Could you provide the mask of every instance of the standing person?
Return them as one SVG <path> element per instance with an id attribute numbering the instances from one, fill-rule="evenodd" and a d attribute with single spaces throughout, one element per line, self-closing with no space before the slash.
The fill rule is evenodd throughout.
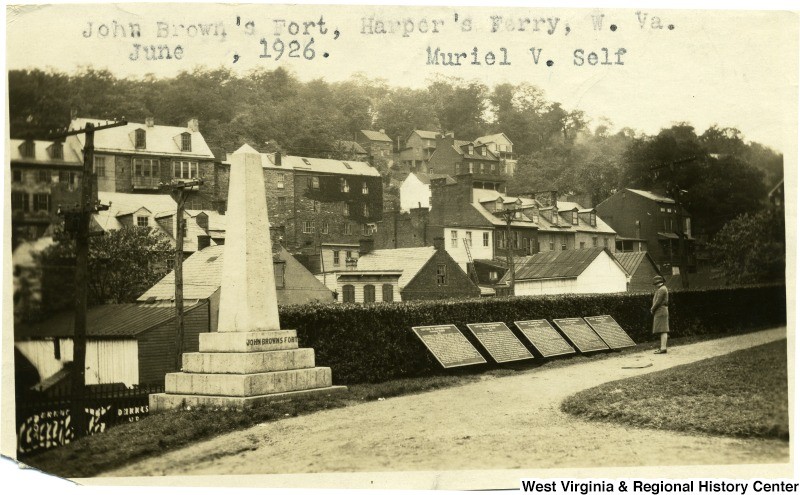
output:
<path id="1" fill-rule="evenodd" d="M 667 343 L 669 331 L 669 314 L 668 310 L 669 296 L 667 288 L 665 284 L 665 279 L 661 276 L 654 276 L 653 283 L 656 288 L 655 291 L 652 305 L 650 310 L 653 317 L 653 325 L 652 334 L 660 334 L 660 348 L 654 354 L 663 354 L 667 353 Z"/>

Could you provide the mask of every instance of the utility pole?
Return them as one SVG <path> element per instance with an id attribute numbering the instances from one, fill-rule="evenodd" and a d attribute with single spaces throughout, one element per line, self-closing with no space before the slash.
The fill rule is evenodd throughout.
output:
<path id="1" fill-rule="evenodd" d="M 176 234 L 175 269 L 174 267 L 175 281 L 176 337 L 176 345 L 175 366 L 177 371 L 182 370 L 182 360 L 184 337 L 183 285 L 183 274 L 182 270 L 183 256 L 183 246 L 186 229 L 186 223 L 184 218 L 185 202 L 192 188 L 204 184 L 203 180 L 198 179 L 194 180 L 173 182 L 170 186 L 172 189 L 171 194 L 177 205 L 176 214 Z"/>
<path id="2" fill-rule="evenodd" d="M 511 224 L 517 213 L 521 209 L 505 209 L 500 211 L 495 212 L 495 214 L 501 217 L 506 223 L 506 253 L 507 263 L 509 270 L 509 295 L 514 296 L 515 294 L 515 271 L 513 255 L 511 247 Z"/>
<path id="3" fill-rule="evenodd" d="M 87 123 L 85 129 L 78 129 L 61 134 L 61 138 L 71 135 L 85 134 L 84 155 L 79 201 L 77 211 L 64 211 L 65 223 L 70 230 L 74 229 L 76 245 L 75 292 L 74 307 L 73 368 L 71 387 L 72 398 L 71 421 L 75 438 L 79 438 L 85 435 L 86 423 L 84 405 L 85 387 L 86 331 L 88 292 L 89 227 L 92 214 L 109 207 L 100 205 L 93 200 L 93 181 L 94 141 L 95 132 L 105 129 L 127 125 L 126 120 L 95 127 L 93 123 Z"/>

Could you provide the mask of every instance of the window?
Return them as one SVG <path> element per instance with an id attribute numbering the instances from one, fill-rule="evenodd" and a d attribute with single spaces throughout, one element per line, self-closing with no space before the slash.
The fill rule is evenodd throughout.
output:
<path id="1" fill-rule="evenodd" d="M 94 171 L 97 177 L 106 177 L 106 157 L 102 156 L 94 156 Z"/>
<path id="2" fill-rule="evenodd" d="M 592 227 L 596 227 L 597 223 L 596 217 L 596 213 L 592 212 L 591 214 L 590 212 L 590 224 Z M 638 225 L 638 220 L 637 223 Z"/>
<path id="3" fill-rule="evenodd" d="M 196 179 L 198 176 L 198 162 L 181 161 L 177 161 L 173 163 L 174 173 L 174 178 L 187 179 Z"/>
<path id="4" fill-rule="evenodd" d="M 188 133 L 183 133 L 181 136 L 181 151 L 186 152 L 191 152 L 192 150 L 191 134 L 187 132 Z"/>
<path id="5" fill-rule="evenodd" d="M 362 234 L 365 236 L 373 235 L 370 227 L 369 224 L 363 224 L 362 229 Z"/>
<path id="6" fill-rule="evenodd" d="M 481 174 L 483 174 L 485 172 L 484 167 L 484 163 L 480 163 L 479 169 Z"/>
<path id="7" fill-rule="evenodd" d="M 59 182 L 64 183 L 71 185 L 75 185 L 77 181 L 78 176 L 78 172 L 63 171 L 59 171 Z"/>
<path id="8" fill-rule="evenodd" d="M 12 210 L 16 211 L 20 211 L 27 212 L 29 209 L 29 197 L 27 193 L 23 192 L 12 192 L 11 198 L 12 204 Z"/>
<path id="9" fill-rule="evenodd" d="M 311 206 L 311 210 L 314 212 L 319 212 L 320 210 L 320 205 L 319 201 L 315 200 L 312 200 Z"/>
<path id="10" fill-rule="evenodd" d="M 366 195 L 369 194 L 369 190 L 367 182 L 363 182 L 362 187 L 362 194 Z"/>
<path id="11" fill-rule="evenodd" d="M 346 250 L 346 260 L 354 259 L 353 258 L 352 253 L 353 252 L 348 250 L 347 252 Z"/>
<path id="12" fill-rule="evenodd" d="M 308 234 L 313 233 L 313 222 L 309 221 L 303 221 L 302 231 L 304 234 Z"/>
<path id="13" fill-rule="evenodd" d="M 592 237 L 593 247 L 598 247 L 598 238 L 596 237 Z"/>
<path id="14" fill-rule="evenodd" d="M 35 158 L 35 145 L 33 141 L 26 141 L 21 144 L 19 148 L 21 156 L 27 158 Z"/>
<path id="15" fill-rule="evenodd" d="M 325 220 L 322 224 L 322 234 L 328 234 L 329 232 L 329 223 L 326 221 Z"/>
<path id="16" fill-rule="evenodd" d="M 364 285 L 364 298 L 363 303 L 375 303 L 375 286 L 371 284 Z"/>
<path id="17" fill-rule="evenodd" d="M 59 143 L 54 143 L 51 147 L 51 158 L 60 160 L 63 159 L 63 146 Z"/>
<path id="18" fill-rule="evenodd" d="M 280 189 L 284 189 L 285 187 L 285 174 L 280 172 L 277 176 L 277 188 Z"/>
<path id="19" fill-rule="evenodd" d="M 34 203 L 33 208 L 34 211 L 50 211 L 50 194 L 45 193 L 33 194 L 33 199 Z"/>
<path id="20" fill-rule="evenodd" d="M 39 170 L 37 174 L 37 182 L 42 183 L 46 183 L 50 182 L 51 178 L 51 172 L 48 170 Z"/>
<path id="21" fill-rule="evenodd" d="M 437 264 L 437 268 L 436 277 L 437 285 L 447 285 L 447 266 L 442 263 L 439 264 Z"/>
<path id="22" fill-rule="evenodd" d="M 518 249 L 521 247 L 521 234 L 519 231 L 515 233 L 514 246 L 517 250 Z"/>
<path id="23" fill-rule="evenodd" d="M 483 247 L 489 247 L 489 242 L 490 236 L 488 232 L 484 232 L 483 235 Z"/>
<path id="24" fill-rule="evenodd" d="M 554 251 L 555 249 L 555 236 L 554 234 L 550 234 L 549 241 L 549 249 L 550 251 Z"/>
<path id="25" fill-rule="evenodd" d="M 585 242 L 581 241 L 580 244 L 580 248 L 581 250 L 585 249 Z"/>
<path id="26" fill-rule="evenodd" d="M 363 207 L 363 216 L 365 217 L 369 217 L 369 208 L 367 204 L 364 204 Z"/>
<path id="27" fill-rule="evenodd" d="M 469 172 L 469 173 L 473 173 L 474 171 L 474 166 L 472 162 L 468 162 Z"/>
<path id="28" fill-rule="evenodd" d="M 12 181 L 15 183 L 22 183 L 23 181 L 23 172 L 22 170 L 14 169 L 16 170 L 12 170 Z"/>
<path id="29" fill-rule="evenodd" d="M 280 262 L 276 263 L 273 263 L 274 276 L 276 288 L 285 288 L 285 262 Z"/>
<path id="30" fill-rule="evenodd" d="M 344 204 L 343 202 L 343 214 L 346 216 L 350 214 L 350 211 L 349 204 L 345 202 Z"/>
<path id="31" fill-rule="evenodd" d="M 146 148 L 146 132 L 142 129 L 137 129 L 135 132 L 135 149 L 142 149 Z"/>
<path id="32" fill-rule="evenodd" d="M 342 287 L 343 296 L 342 301 L 344 303 L 355 303 L 355 289 L 353 285 L 347 284 Z"/>
<path id="33" fill-rule="evenodd" d="M 665 208 L 664 207 L 660 207 L 660 212 L 663 213 L 665 212 Z"/>
<path id="34" fill-rule="evenodd" d="M 567 245 L 565 240 L 562 240 L 561 250 L 567 250 Z"/>
<path id="35" fill-rule="evenodd" d="M 604 237 L 603 239 L 605 249 L 606 248 L 608 248 L 609 241 L 607 237 Z"/>
<path id="36" fill-rule="evenodd" d="M 496 170 L 496 165 L 497 164 L 493 163 L 491 165 L 491 172 L 495 172 Z"/>
<path id="37" fill-rule="evenodd" d="M 641 238 L 641 228 L 640 221 L 638 220 L 635 221 L 635 226 L 636 238 Z"/>
<path id="38" fill-rule="evenodd" d="M 339 266 L 340 264 L 340 251 L 338 250 L 334 250 L 333 253 L 333 265 L 335 266 Z"/>
<path id="39" fill-rule="evenodd" d="M 471 247 L 472 247 L 472 233 L 473 232 L 470 231 L 466 232 L 466 241 L 468 246 Z"/>
<path id="40" fill-rule="evenodd" d="M 496 271 L 490 271 L 489 274 L 489 279 L 492 281 L 496 281 L 498 278 L 498 272 Z"/>
<path id="41" fill-rule="evenodd" d="M 344 227 L 344 231 L 345 235 L 352 235 L 352 228 L 350 222 L 345 222 Z"/>
<path id="42" fill-rule="evenodd" d="M 148 227 L 149 225 L 149 220 L 147 216 L 137 216 L 136 220 L 137 222 L 137 226 L 140 227 Z"/>
<path id="43" fill-rule="evenodd" d="M 307 183 L 308 187 L 312 189 L 319 189 L 319 177 L 315 176 L 310 176 Z"/>
<path id="44" fill-rule="evenodd" d="M 394 290 L 393 285 L 389 284 L 383 284 L 382 289 L 382 298 L 383 302 L 392 302 L 393 300 L 393 294 Z"/>
<path id="45" fill-rule="evenodd" d="M 284 209 L 286 204 L 286 197 L 282 197 L 281 196 L 277 197 L 277 204 L 280 209 Z"/>
<path id="46" fill-rule="evenodd" d="M 673 212 L 672 209 L 673 208 L 667 208 L 666 211 L 667 213 L 671 213 Z"/>
<path id="47" fill-rule="evenodd" d="M 347 179 L 342 178 L 340 181 L 340 191 L 344 193 L 346 193 L 350 191 L 350 187 L 348 182 Z"/>
<path id="48" fill-rule="evenodd" d="M 451 232 L 451 247 L 456 248 L 458 247 L 458 235 L 457 231 L 453 230 Z"/>
<path id="49" fill-rule="evenodd" d="M 578 213 L 577 211 L 573 211 L 572 214 L 572 224 L 574 225 L 578 225 Z"/>

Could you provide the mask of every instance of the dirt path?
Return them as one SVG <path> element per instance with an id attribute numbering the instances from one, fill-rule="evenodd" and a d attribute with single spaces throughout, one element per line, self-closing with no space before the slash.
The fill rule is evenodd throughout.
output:
<path id="1" fill-rule="evenodd" d="M 440 471 L 445 470 L 623 466 L 764 463 L 788 462 L 789 443 L 776 440 L 748 440 L 641 429 L 584 421 L 560 412 L 560 402 L 575 392 L 613 380 L 644 374 L 785 338 L 785 328 L 780 328 L 673 348 L 667 356 L 655 356 L 648 351 L 557 368 L 532 370 L 509 377 L 487 377 L 481 381 L 453 388 L 373 402 L 265 424 L 221 436 L 111 472 L 105 476 L 136 476 L 202 474 L 246 474 L 379 471 Z M 654 366 L 640 369 L 623 369 L 623 366 L 650 364 Z"/>

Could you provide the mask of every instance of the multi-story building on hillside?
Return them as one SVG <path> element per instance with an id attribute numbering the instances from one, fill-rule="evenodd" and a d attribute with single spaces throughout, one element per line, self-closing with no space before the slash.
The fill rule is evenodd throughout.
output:
<path id="1" fill-rule="evenodd" d="M 680 236 L 684 236 L 684 245 L 688 272 L 696 271 L 697 264 L 694 252 L 694 240 L 692 236 L 691 217 L 685 209 L 678 206 L 674 200 L 656 192 L 633 189 L 623 189 L 597 205 L 597 211 L 619 235 L 616 248 L 621 251 L 648 251 L 663 274 L 678 274 L 680 265 Z"/>
<path id="2" fill-rule="evenodd" d="M 79 202 L 79 187 L 82 174 L 82 158 L 60 142 L 11 139 L 10 144 L 12 230 L 12 246 L 16 247 L 21 241 L 34 240 L 44 235 L 49 226 L 60 220 L 57 214 L 59 206 L 71 207 Z"/>
<path id="3" fill-rule="evenodd" d="M 454 176 L 466 174 L 472 174 L 474 188 L 497 190 L 505 193 L 508 167 L 506 163 L 500 160 L 499 156 L 490 150 L 488 144 L 476 144 L 472 142 L 456 140 L 452 134 L 438 135 L 436 139 L 436 148 L 429 160 L 429 173 Z"/>
<path id="4" fill-rule="evenodd" d="M 280 239 L 281 243 L 313 272 L 317 273 L 337 264 L 344 266 L 346 252 L 358 253 L 359 238 L 373 236 L 377 228 L 377 222 L 382 218 L 383 190 L 382 178 L 377 169 L 365 162 L 300 157 L 288 155 L 260 153 L 265 178 L 267 202 L 273 239 Z M 214 180 L 219 194 L 218 203 L 224 204 L 227 198 L 230 163 L 223 161 L 217 169 Z"/>
<path id="5" fill-rule="evenodd" d="M 357 133 L 355 140 L 363 149 L 367 151 L 370 163 L 376 164 L 381 161 L 385 161 L 390 166 L 393 162 L 393 153 L 394 147 L 392 139 L 388 137 L 383 129 L 378 131 L 368 130 L 362 130 Z"/>
<path id="6" fill-rule="evenodd" d="M 517 161 L 513 151 L 513 142 L 503 133 L 491 134 L 493 135 L 481 136 L 474 140 L 474 145 L 485 145 L 490 152 L 497 156 L 500 160 L 505 173 L 509 176 L 513 176 L 515 172 Z"/>
<path id="7" fill-rule="evenodd" d="M 429 174 L 429 161 L 436 147 L 437 131 L 413 130 L 406 140 L 404 145 L 399 151 L 399 161 L 404 170 Z"/>
<path id="8" fill-rule="evenodd" d="M 214 174 L 214 156 L 199 130 L 199 122 L 195 119 L 190 120 L 186 127 L 156 125 L 151 117 L 144 124 L 132 123 L 95 133 L 94 173 L 97 180 L 97 189 L 104 192 L 139 193 L 166 193 L 162 186 L 175 181 L 212 178 Z M 213 180 L 197 189 L 187 202 L 187 206 L 196 209 L 212 208 Z M 67 137 L 65 145 L 82 160 L 85 135 L 80 134 Z M 82 129 L 89 123 L 101 126 L 105 121 L 88 118 L 76 118 L 70 124 L 70 129 Z"/>

